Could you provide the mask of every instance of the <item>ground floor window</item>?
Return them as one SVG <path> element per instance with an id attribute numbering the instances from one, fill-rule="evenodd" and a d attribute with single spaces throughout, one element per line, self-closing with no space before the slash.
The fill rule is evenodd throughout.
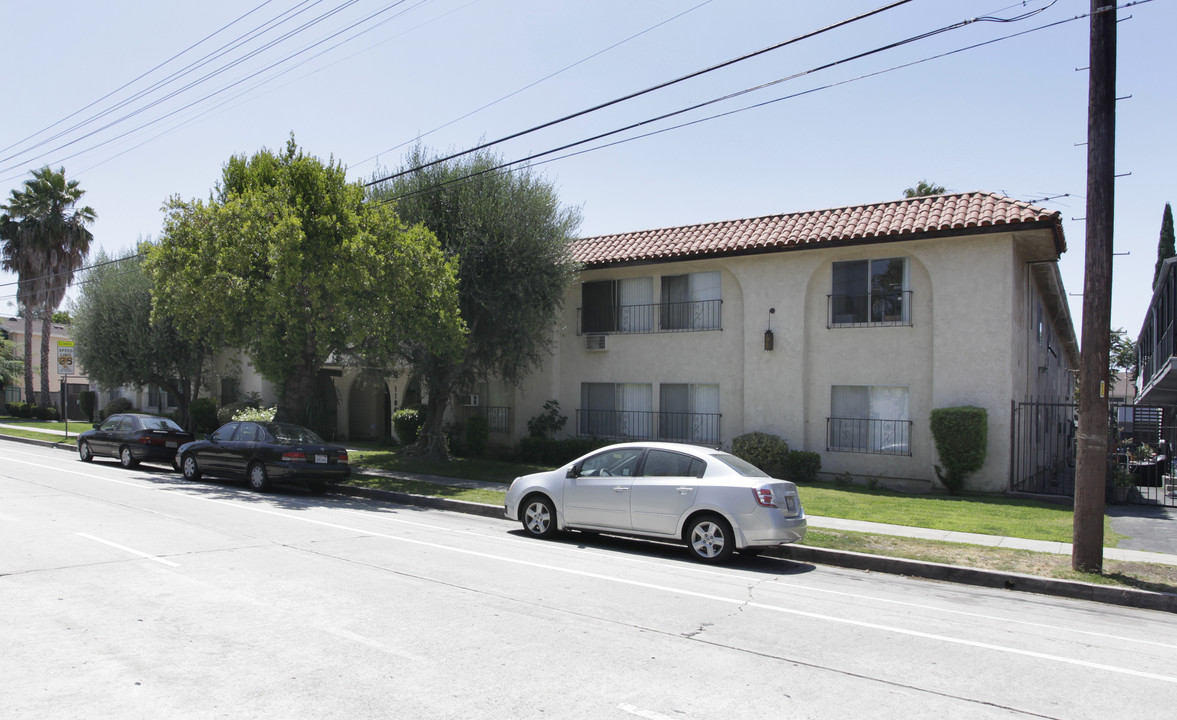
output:
<path id="1" fill-rule="evenodd" d="M 828 429 L 827 448 L 832 451 L 857 452 L 898 455 L 910 455 L 911 422 L 909 416 L 908 388 L 900 386 L 854 386 L 844 385 L 831 387 L 831 414 L 827 421 Z"/>
<path id="2" fill-rule="evenodd" d="M 719 384 L 660 384 L 659 435 L 661 439 L 707 444 L 718 444 L 720 435 L 719 422 L 720 417 Z"/>
<path id="3" fill-rule="evenodd" d="M 653 437 L 653 414 L 652 385 L 648 383 L 582 383 L 581 408 L 578 413 L 578 434 L 606 438 L 626 438 L 645 439 Z"/>

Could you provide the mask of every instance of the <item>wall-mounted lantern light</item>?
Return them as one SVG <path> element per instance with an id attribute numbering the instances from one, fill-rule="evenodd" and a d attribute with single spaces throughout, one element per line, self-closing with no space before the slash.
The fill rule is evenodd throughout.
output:
<path id="1" fill-rule="evenodd" d="M 764 333 L 764 347 L 765 351 L 773 351 L 774 347 L 774 334 L 771 325 L 772 314 L 775 314 L 775 308 L 770 308 L 769 326 Z"/>

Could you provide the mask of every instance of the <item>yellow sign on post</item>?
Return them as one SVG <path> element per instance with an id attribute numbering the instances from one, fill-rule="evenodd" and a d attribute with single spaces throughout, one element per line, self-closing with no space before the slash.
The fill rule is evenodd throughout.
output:
<path id="1" fill-rule="evenodd" d="M 74 342 L 67 340 L 59 340 L 57 343 L 57 358 L 59 375 L 65 376 L 74 374 L 75 370 L 74 355 Z"/>

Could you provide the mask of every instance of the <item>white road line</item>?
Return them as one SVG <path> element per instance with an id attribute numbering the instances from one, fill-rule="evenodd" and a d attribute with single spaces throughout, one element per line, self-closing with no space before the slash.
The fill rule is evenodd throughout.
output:
<path id="1" fill-rule="evenodd" d="M 668 716 L 648 710 L 642 709 L 627 703 L 620 703 L 617 707 L 624 712 L 651 720 L 674 720 Z"/>
<path id="2" fill-rule="evenodd" d="M 109 546 L 143 558 L 154 561 L 167 566 L 174 567 L 179 567 L 178 564 L 160 557 L 152 555 L 106 540 L 84 533 L 78 532 L 77 535 Z"/>
<path id="3" fill-rule="evenodd" d="M 750 602 L 743 598 L 731 598 L 688 590 L 529 561 L 371 531 L 258 507 L 248 506 L 235 502 L 178 493 L 173 493 L 177 496 L 221 505 L 364 535 L 528 567 L 664 592 L 671 594 L 754 608 L 834 623 L 864 628 L 1033 658 L 1082 667 L 1177 684 L 1177 677 L 1102 664 L 1066 657 L 880 624 L 832 616 L 762 603 Z M 74 471 L 61 471 L 119 483 L 150 490 L 158 489 Z"/>

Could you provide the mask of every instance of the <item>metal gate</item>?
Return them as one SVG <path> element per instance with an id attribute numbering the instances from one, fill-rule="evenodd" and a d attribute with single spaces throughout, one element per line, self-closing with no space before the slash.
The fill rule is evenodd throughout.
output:
<path id="1" fill-rule="evenodd" d="M 1158 505 L 1177 507 L 1177 489 L 1172 470 L 1172 450 L 1175 437 L 1174 408 L 1151 406 L 1112 404 L 1109 411 L 1109 459 L 1106 483 L 1109 502 Z M 1010 492 L 1074 497 L 1077 417 L 1077 404 L 1036 400 L 1011 403 L 1011 441 Z"/>

